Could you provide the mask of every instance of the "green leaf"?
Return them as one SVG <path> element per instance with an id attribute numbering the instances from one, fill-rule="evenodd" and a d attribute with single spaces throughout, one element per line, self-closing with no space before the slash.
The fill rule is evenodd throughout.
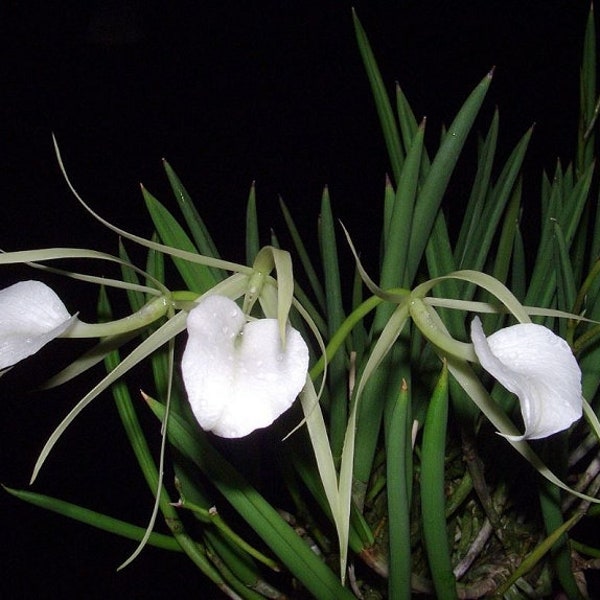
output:
<path id="1" fill-rule="evenodd" d="M 354 596 L 343 587 L 333 573 L 283 519 L 279 514 L 207 441 L 205 434 L 196 427 L 185 422 L 174 410 L 170 415 L 168 426 L 168 434 L 170 442 L 197 466 L 221 492 L 225 498 L 257 533 L 286 566 L 303 584 L 317 600 L 351 600 Z M 165 410 L 164 406 L 148 397 L 149 407 L 159 419 L 163 419 Z"/>
<path id="2" fill-rule="evenodd" d="M 279 200 L 281 210 L 293 243 L 309 282 L 314 295 L 322 312 L 326 310 L 325 294 L 320 280 L 312 263 L 301 236 L 296 226 L 289 210 L 281 197 Z"/>
<path id="3" fill-rule="evenodd" d="M 322 196 L 320 220 L 319 237 L 323 266 L 326 307 L 326 318 L 328 327 L 327 340 L 332 337 L 345 320 L 342 298 L 341 280 L 334 221 L 328 190 L 326 187 Z M 345 353 L 339 352 L 328 365 L 328 385 L 330 400 L 330 429 L 331 443 L 333 455 L 337 460 L 341 457 L 348 410 L 346 358 Z"/>
<path id="4" fill-rule="evenodd" d="M 564 232 L 566 245 L 570 249 L 577 231 L 578 231 L 584 210 L 589 198 L 591 184 L 596 164 L 592 162 L 580 177 L 577 183 L 566 197 L 565 204 L 561 213 L 556 215 L 560 222 Z M 581 236 L 585 233 L 581 231 Z"/>
<path id="5" fill-rule="evenodd" d="M 481 219 L 486 197 L 491 187 L 490 183 L 497 142 L 499 122 L 499 113 L 496 109 L 486 138 L 478 153 L 478 163 L 477 170 L 455 248 L 455 258 L 457 265 L 461 268 L 466 265 L 465 256 L 466 248 L 474 246 L 473 238 L 478 235 L 478 231 L 482 224 Z"/>
<path id="6" fill-rule="evenodd" d="M 198 252 L 186 233 L 167 209 L 143 187 L 142 192 L 149 213 L 160 237 L 164 244 L 193 254 Z M 202 293 L 214 286 L 217 282 L 209 267 L 195 265 L 180 258 L 173 257 L 174 262 L 187 287 L 192 291 Z"/>
<path id="7" fill-rule="evenodd" d="M 163 159 L 163 165 L 172 189 L 181 211 L 198 249 L 200 253 L 217 258 L 219 257 L 218 251 L 210 234 L 205 224 L 186 189 L 168 162 Z"/>
<path id="8" fill-rule="evenodd" d="M 435 157 L 416 202 L 411 233 L 409 254 L 406 281 L 412 281 L 415 276 L 448 183 L 472 125 L 477 115 L 490 84 L 492 74 L 488 73 L 466 100 L 450 127 Z"/>
<path id="9" fill-rule="evenodd" d="M 398 182 L 404 159 L 399 134 L 394 115 L 388 95 L 367 36 L 353 8 L 352 14 L 358 45 L 368 77 L 384 137 L 395 181 Z"/>
<path id="10" fill-rule="evenodd" d="M 565 239 L 562 229 L 558 223 L 555 223 L 554 265 L 555 267 L 557 284 L 557 305 L 558 309 L 566 312 L 573 309 L 577 292 L 574 278 L 573 267 L 569 256 Z M 566 324 L 561 323 L 561 335 L 565 337 Z"/>
<path id="11" fill-rule="evenodd" d="M 396 107 L 398 115 L 398 119 L 404 147 L 407 154 L 412 145 L 419 126 L 408 101 L 400 85 L 396 83 Z M 430 167 L 430 161 L 426 151 L 423 151 L 422 162 L 421 168 L 425 175 Z M 425 119 L 422 120 L 424 125 Z"/>
<path id="12" fill-rule="evenodd" d="M 405 380 L 396 399 L 392 397 L 386 408 L 386 478 L 387 510 L 390 554 L 389 563 L 388 596 L 389 600 L 404 600 L 411 597 L 411 539 L 410 526 L 412 487 L 412 454 L 411 435 L 412 429 L 411 400 L 407 382 Z"/>
<path id="13" fill-rule="evenodd" d="M 260 248 L 260 243 L 258 225 L 258 220 L 256 204 L 255 184 L 253 182 L 251 186 L 247 204 L 246 217 L 246 261 L 249 265 L 253 263 Z"/>
<path id="14" fill-rule="evenodd" d="M 580 592 L 573 572 L 571 552 L 565 531 L 556 541 L 551 549 L 553 566 L 558 580 L 565 593 L 570 600 L 583 600 L 584 596 Z M 564 520 L 561 508 L 561 490 L 547 480 L 543 480 L 540 484 L 539 492 L 540 508 L 546 531 L 549 534 L 564 527 Z M 543 455 L 564 477 L 567 458 L 567 447 L 568 441 L 566 435 L 562 434 L 544 441 Z"/>
<path id="15" fill-rule="evenodd" d="M 340 473 L 340 490 L 353 489 L 354 500 L 358 507 L 362 509 L 367 485 L 371 472 L 376 443 L 379 435 L 387 388 L 388 374 L 386 369 L 380 367 L 385 367 L 387 358 L 408 320 L 408 312 L 407 301 L 396 307 L 388 322 L 375 342 L 366 361 L 354 392 L 353 402 L 347 427 Z M 395 375 L 408 376 L 403 372 L 397 369 Z M 355 477 L 354 488 L 352 486 L 353 472 Z M 397 367 L 397 362 L 389 360 Z M 397 393 L 398 387 L 395 387 L 393 392 Z M 360 426 L 356 431 L 357 420 Z"/>
<path id="16" fill-rule="evenodd" d="M 426 248 L 426 257 L 429 276 L 433 278 L 440 277 L 451 273 L 456 270 L 444 214 L 440 211 L 435 220 Z M 459 338 L 464 337 L 464 317 L 455 311 L 443 311 L 444 319 L 453 336 Z M 451 298 L 457 298 L 462 296 L 459 290 L 458 282 L 453 279 L 447 279 L 433 289 L 435 296 Z"/>
<path id="17" fill-rule="evenodd" d="M 594 158 L 595 136 L 593 130 L 594 124 L 598 114 L 596 80 L 597 66 L 596 37 L 594 12 L 592 3 L 590 3 L 590 9 L 586 25 L 583 48 L 583 55 L 580 76 L 580 109 L 577 154 L 577 170 L 579 174 L 584 172 Z"/>
<path id="18" fill-rule="evenodd" d="M 513 189 L 508 205 L 501 230 L 493 268 L 493 276 L 506 285 L 511 265 L 511 258 L 514 262 L 513 250 L 514 252 L 517 237 L 519 213 L 521 209 L 522 183 L 520 179 Z"/>
<path id="19" fill-rule="evenodd" d="M 421 504 L 423 533 L 430 571 L 436 592 L 436 597 L 440 600 L 457 600 L 456 581 L 452 569 L 445 511 L 445 493 L 444 489 L 445 475 L 444 471 L 447 421 L 448 417 L 448 370 L 445 362 L 441 375 L 432 395 L 427 412 L 423 432 L 423 438 L 421 450 Z"/>
<path id="20" fill-rule="evenodd" d="M 488 196 L 481 212 L 477 217 L 477 223 L 465 252 L 462 262 L 467 269 L 482 270 L 486 263 L 490 249 L 500 221 L 513 190 L 520 172 L 532 132 L 531 128 L 521 139 L 509 157 L 494 189 L 488 192 Z"/>
<path id="21" fill-rule="evenodd" d="M 139 541 L 144 535 L 146 529 L 121 520 L 83 507 L 63 500 L 25 490 L 18 490 L 3 486 L 4 490 L 19 499 L 47 510 L 54 512 L 104 531 L 129 539 Z M 181 548 L 175 539 L 171 536 L 153 532 L 148 541 L 150 545 L 170 551 L 182 552 Z"/>
<path id="22" fill-rule="evenodd" d="M 424 120 L 416 131 L 402 169 L 394 198 L 393 207 L 389 218 L 384 223 L 383 228 L 388 232 L 384 242 L 380 281 L 380 286 L 385 289 L 407 285 L 404 274 L 409 252 L 409 241 L 413 225 L 413 217 L 423 151 L 425 128 Z M 381 324 L 386 318 L 388 311 L 382 305 L 374 327 L 375 331 L 381 330 Z"/>

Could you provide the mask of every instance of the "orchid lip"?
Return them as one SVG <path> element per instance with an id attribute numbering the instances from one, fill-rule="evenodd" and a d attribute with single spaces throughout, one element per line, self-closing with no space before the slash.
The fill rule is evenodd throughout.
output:
<path id="1" fill-rule="evenodd" d="M 581 384 L 581 370 L 567 342 L 545 327 L 532 323 L 523 323 L 504 328 L 486 338 L 479 318 L 475 317 L 471 324 L 471 336 L 475 352 L 482 367 L 497 379 L 504 387 L 518 396 L 526 432 L 520 436 L 504 436 L 514 441 L 543 438 L 566 429 L 582 416 L 583 398 Z"/>
<path id="2" fill-rule="evenodd" d="M 249 322 L 235 302 L 224 296 L 212 295 L 205 298 L 189 313 L 187 322 L 188 338 L 181 365 L 184 382 L 192 410 L 201 427 L 222 437 L 233 438 L 246 436 L 256 429 L 268 426 L 292 405 L 305 383 L 308 366 L 308 349 L 299 332 L 287 325 L 285 349 L 281 341 L 278 321 L 274 319 L 259 319 Z"/>
<path id="3" fill-rule="evenodd" d="M 45 345 L 68 330 L 77 320 L 77 316 L 71 316 L 60 299 L 52 289 L 40 281 L 30 280 L 16 283 L 0 291 L 0 369 L 11 366 L 39 351 Z"/>

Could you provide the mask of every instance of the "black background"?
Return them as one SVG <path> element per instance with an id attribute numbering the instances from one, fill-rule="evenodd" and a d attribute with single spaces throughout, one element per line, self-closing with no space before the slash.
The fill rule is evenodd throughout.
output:
<path id="1" fill-rule="evenodd" d="M 141 181 L 170 207 L 174 207 L 159 159 L 167 157 L 188 188 L 225 258 L 243 262 L 244 211 L 250 183 L 256 179 L 263 243 L 268 243 L 269 227 L 284 231 L 277 209 L 277 195 L 284 197 L 308 242 L 314 240 L 321 189 L 328 183 L 336 216 L 344 220 L 365 255 L 375 257 L 380 205 L 388 163 L 368 85 L 354 39 L 350 7 L 354 5 L 368 34 L 390 90 L 399 80 L 418 118 L 427 115 L 429 147 L 435 148 L 443 122 L 448 124 L 472 88 L 495 65 L 495 77 L 477 127 L 486 129 L 496 104 L 500 109 L 500 157 L 504 157 L 532 123 L 537 122 L 526 165 L 526 188 L 534 197 L 542 168 L 552 169 L 558 156 L 567 161 L 574 155 L 578 101 L 578 72 L 588 3 L 570 0 L 430 2 L 424 1 L 223 2 L 219 3 L 97 0 L 47 3 L 3 2 L 0 119 L 2 213 L 0 246 L 6 250 L 53 246 L 88 246 L 115 253 L 117 239 L 86 215 L 69 194 L 57 168 L 50 135 L 56 133 L 71 180 L 94 208 L 123 228 L 148 236 L 151 229 L 137 185 Z M 180 592 L 208 598 L 214 593 L 184 560 L 150 548 L 130 567 L 117 575 L 115 569 L 135 546 L 2 496 L 0 502 L 2 531 L 0 593 L 7 598 L 107 597 L 154 598 Z M 150 514 L 152 500 L 135 468 L 109 399 L 103 398 L 87 410 L 56 448 L 34 489 L 82 503 L 143 525 Z M 16 487 L 25 487 L 33 464 L 45 439 L 85 389 L 74 386 L 47 395 L 25 392 L 73 356 L 72 344 L 59 341 L 17 368 L 1 384 L 0 481 Z M 95 288 L 49 278 L 71 311 L 93 320 Z M 462 201 L 461 175 L 455 178 L 448 210 L 459 214 Z M 0 281 L 3 287 L 24 276 L 21 269 L 6 268 Z M 143 372 L 131 387 L 143 386 Z M 463 166 L 475 155 L 472 145 Z"/>

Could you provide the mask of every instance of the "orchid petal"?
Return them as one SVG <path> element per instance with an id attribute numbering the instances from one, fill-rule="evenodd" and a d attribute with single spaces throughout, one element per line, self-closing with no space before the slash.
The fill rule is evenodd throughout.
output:
<path id="1" fill-rule="evenodd" d="M 566 429 L 582 416 L 582 403 L 581 370 L 567 342 L 542 325 L 523 323 L 504 328 L 486 338 L 479 317 L 474 317 L 471 326 L 471 336 L 475 352 L 483 368 L 491 374 L 506 388 L 518 396 L 526 432 L 521 436 L 505 436 L 512 440 L 539 439 Z"/>
<path id="2" fill-rule="evenodd" d="M 53 290 L 43 283 L 38 281 L 31 280 L 19 282 L 0 291 L 0 369 L 8 367 L 37 352 L 46 344 L 66 331 L 76 318 L 71 316 L 62 302 Z"/>
<path id="3" fill-rule="evenodd" d="M 222 437 L 232 438 L 243 437 L 258 428 L 266 427 L 291 406 L 306 381 L 308 365 L 308 349 L 299 332 L 287 325 L 285 348 L 282 343 L 277 319 L 262 319 L 249 322 L 235 302 L 223 296 L 209 295 L 191 310 L 187 318 L 188 340 L 182 359 L 182 374 L 192 410 L 201 427 Z"/>

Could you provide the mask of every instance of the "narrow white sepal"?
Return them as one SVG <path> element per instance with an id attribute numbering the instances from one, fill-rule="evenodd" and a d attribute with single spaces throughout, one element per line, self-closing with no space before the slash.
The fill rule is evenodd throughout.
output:
<path id="1" fill-rule="evenodd" d="M 8 367 L 37 352 L 46 344 L 66 331 L 76 318 L 71 316 L 62 302 L 53 290 L 43 283 L 35 280 L 29 280 L 16 283 L 0 291 L 0 369 Z"/>
<path id="2" fill-rule="evenodd" d="M 582 416 L 582 403 L 581 370 L 567 342 L 543 326 L 531 323 L 519 324 L 504 328 L 486 338 L 479 318 L 475 317 L 471 324 L 471 337 L 476 354 L 482 367 L 492 375 L 505 387 L 519 398 L 525 429 L 523 436 L 504 436 L 514 441 L 543 438 L 566 429 Z"/>
<path id="3" fill-rule="evenodd" d="M 187 320 L 188 340 L 182 359 L 182 375 L 192 410 L 201 427 L 222 437 L 235 438 L 246 436 L 256 429 L 268 426 L 290 407 L 303 387 L 306 379 L 309 357 L 308 349 L 299 332 L 287 325 L 285 349 L 282 345 L 277 319 L 262 319 L 246 322 L 246 317 L 234 301 L 224 296 L 212 295 L 202 300 L 189 314 Z"/>

